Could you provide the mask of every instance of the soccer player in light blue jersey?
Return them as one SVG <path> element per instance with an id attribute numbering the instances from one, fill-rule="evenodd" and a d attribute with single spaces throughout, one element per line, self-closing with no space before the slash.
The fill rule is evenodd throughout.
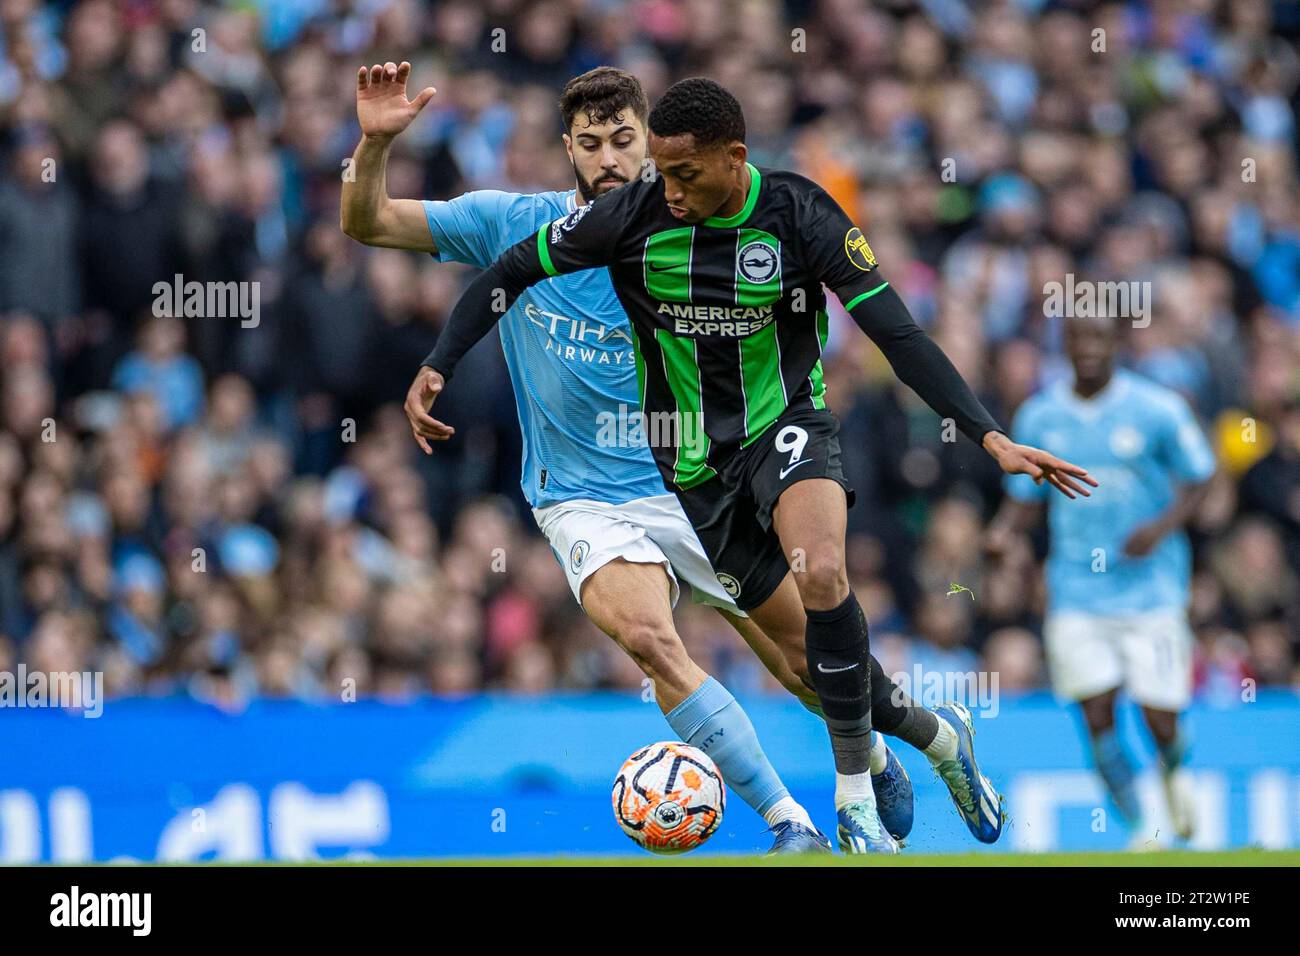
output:
<path id="1" fill-rule="evenodd" d="M 715 605 L 783 685 L 818 714 L 818 699 L 808 679 L 803 645 L 806 619 L 797 588 L 789 575 L 778 590 L 781 611 L 761 629 L 739 610 L 708 559 L 676 497 L 666 491 L 646 441 L 647 424 L 640 421 L 631 329 L 604 268 L 551 278 L 522 294 L 498 326 L 517 401 L 524 444 L 522 489 L 584 612 L 652 677 L 658 703 L 678 736 L 710 754 L 728 783 L 776 832 L 776 852 L 829 848 L 829 843 L 786 789 L 763 753 L 751 723 L 729 692 L 691 660 L 672 622 L 680 579 L 689 583 L 697 600 Z M 625 72 L 603 66 L 569 82 L 561 99 L 566 145 L 578 185 L 575 190 L 524 195 L 482 189 L 443 203 L 388 198 L 384 173 L 390 143 L 435 94 L 429 88 L 407 101 L 408 64 L 388 64 L 358 73 L 358 114 L 364 136 L 353 157 L 353 178 L 343 184 L 342 227 L 347 234 L 367 244 L 428 252 L 440 259 L 488 267 L 502 251 L 545 225 L 581 216 L 590 201 L 640 175 L 645 165 L 647 104 L 637 80 Z M 951 788 L 963 787 L 958 728 L 915 703 L 872 660 L 873 694 L 879 702 L 877 728 L 922 750 Z M 903 839 L 912 826 L 912 787 L 901 764 L 877 733 L 871 749 L 871 773 L 882 820 L 895 837 Z M 439 374 L 424 366 L 413 384 L 405 406 L 416 440 L 426 452 L 454 431 L 426 414 L 443 383 Z"/>
<path id="2" fill-rule="evenodd" d="M 1004 482 L 1007 498 L 989 530 L 989 548 L 996 555 L 1035 520 L 1041 505 L 1049 502 L 1050 549 L 1046 567 L 1048 605 L 1043 634 L 1052 682 L 1057 695 L 1081 703 L 1098 772 L 1139 845 L 1152 836 L 1155 827 L 1143 817 L 1134 784 L 1134 771 L 1115 733 L 1115 700 L 1121 686 L 1138 704 L 1159 751 L 1159 764 L 1174 831 L 1186 840 L 1196 825 L 1194 798 L 1185 769 L 1186 746 L 1179 718 L 1190 700 L 1193 638 L 1187 619 L 1192 558 L 1184 527 L 1203 499 L 1215 469 L 1215 458 L 1187 403 L 1176 393 L 1115 365 L 1118 335 L 1114 318 L 1074 318 L 1067 325 L 1066 344 L 1075 379 L 1050 386 L 1024 402 L 1012 427 L 1015 441 L 1064 448 L 1101 483 L 1092 496 L 1062 507 L 1029 479 L 1009 475 Z"/>

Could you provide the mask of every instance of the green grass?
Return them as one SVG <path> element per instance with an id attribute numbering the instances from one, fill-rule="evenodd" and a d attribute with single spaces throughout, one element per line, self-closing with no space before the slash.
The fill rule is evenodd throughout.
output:
<path id="1" fill-rule="evenodd" d="M 1153 866 L 1268 867 L 1300 867 L 1300 850 L 1270 851 L 1258 849 L 1228 851 L 1091 852 L 1030 854 L 1026 853 L 904 854 L 895 857 L 828 855 L 773 858 L 756 855 L 731 855 L 656 857 L 646 854 L 630 856 L 569 856 L 498 858 L 446 858 L 381 861 L 332 861 L 310 864 L 324 866 L 461 866 L 484 867 L 521 866 L 550 867 L 656 867 L 692 866 L 713 867 L 742 866 L 887 866 L 933 867 L 993 866 L 1047 867 L 1058 866 L 1116 867 Z"/>

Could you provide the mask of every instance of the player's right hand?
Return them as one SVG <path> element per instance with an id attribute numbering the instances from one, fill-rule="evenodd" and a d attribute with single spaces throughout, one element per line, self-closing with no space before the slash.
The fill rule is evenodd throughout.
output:
<path id="1" fill-rule="evenodd" d="M 404 61 L 399 65 L 390 61 L 382 66 L 360 67 L 357 79 L 357 114 L 363 135 L 369 137 L 391 138 L 404 131 L 436 93 L 433 87 L 424 88 L 414 100 L 406 100 L 407 80 L 411 71 L 411 63 Z"/>
<path id="2" fill-rule="evenodd" d="M 1079 495 L 1090 497 L 1091 493 L 1085 486 L 1099 487 L 1099 483 L 1084 469 L 1036 447 L 1015 443 L 1003 433 L 998 431 L 989 431 L 984 436 L 982 445 L 995 459 L 1006 474 L 1028 474 L 1039 486 L 1045 481 L 1069 498 L 1074 499 Z"/>
<path id="3" fill-rule="evenodd" d="M 439 372 L 427 366 L 422 366 L 408 391 L 404 406 L 404 410 L 412 429 L 415 440 L 426 454 L 432 453 L 428 440 L 440 441 L 449 439 L 456 432 L 453 428 L 431 417 L 428 413 L 436 397 L 444 388 L 445 380 Z"/>

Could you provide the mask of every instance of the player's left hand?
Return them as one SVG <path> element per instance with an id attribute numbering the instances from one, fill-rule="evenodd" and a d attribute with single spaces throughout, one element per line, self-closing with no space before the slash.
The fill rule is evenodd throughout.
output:
<path id="1" fill-rule="evenodd" d="M 408 391 L 404 407 L 404 411 L 411 426 L 415 440 L 427 456 L 433 452 L 428 442 L 447 440 L 455 434 L 455 429 L 431 417 L 429 413 L 435 400 L 445 386 L 445 379 L 438 371 L 422 365 Z"/>
<path id="2" fill-rule="evenodd" d="M 984 447 L 995 459 L 1004 472 L 1011 474 L 1028 474 L 1040 485 L 1046 481 L 1072 500 L 1079 494 L 1090 498 L 1090 493 L 1082 482 L 1097 488 L 1098 482 L 1088 474 L 1086 469 L 1063 460 L 1041 449 L 1012 442 L 1006 435 L 1000 432 L 988 432 L 984 439 Z"/>
<path id="3" fill-rule="evenodd" d="M 1169 532 L 1160 522 L 1156 521 L 1139 526 L 1129 536 L 1124 545 L 1124 554 L 1128 557 L 1144 557 L 1148 555 L 1165 535 Z"/>
<path id="4" fill-rule="evenodd" d="M 424 88 L 413 101 L 406 98 L 407 82 L 411 72 L 411 65 L 407 60 L 398 65 L 390 61 L 385 64 L 358 68 L 356 96 L 358 120 L 364 136 L 389 140 L 404 131 L 436 93 L 433 87 Z"/>

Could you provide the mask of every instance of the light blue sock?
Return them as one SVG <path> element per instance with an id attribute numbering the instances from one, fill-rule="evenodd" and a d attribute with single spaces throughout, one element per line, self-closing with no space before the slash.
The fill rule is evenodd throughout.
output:
<path id="1" fill-rule="evenodd" d="M 777 802 L 789 796 L 789 792 L 763 752 L 750 719 L 730 692 L 711 676 L 683 702 L 666 715 L 667 721 L 682 740 L 706 753 L 716 764 L 726 784 L 762 816 Z"/>
<path id="2" fill-rule="evenodd" d="M 1092 738 L 1093 754 L 1097 769 L 1112 799 L 1127 822 L 1134 825 L 1140 818 L 1141 808 L 1135 786 L 1135 773 L 1125 753 L 1117 732 L 1113 727 Z"/>

